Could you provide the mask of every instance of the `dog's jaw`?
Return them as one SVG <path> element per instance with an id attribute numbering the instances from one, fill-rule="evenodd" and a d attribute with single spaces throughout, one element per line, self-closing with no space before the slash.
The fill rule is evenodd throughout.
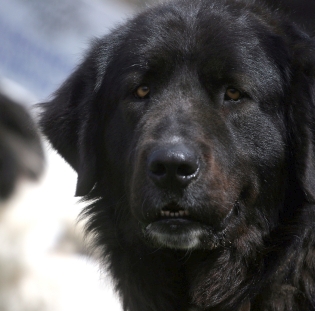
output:
<path id="1" fill-rule="evenodd" d="M 185 250 L 206 249 L 211 250 L 217 248 L 220 244 L 221 240 L 218 235 L 213 233 L 211 229 L 205 225 L 189 219 L 179 217 L 179 218 L 172 217 L 170 218 L 163 219 L 151 223 L 144 228 L 143 232 L 146 239 L 149 243 L 159 247 L 181 250 Z"/>

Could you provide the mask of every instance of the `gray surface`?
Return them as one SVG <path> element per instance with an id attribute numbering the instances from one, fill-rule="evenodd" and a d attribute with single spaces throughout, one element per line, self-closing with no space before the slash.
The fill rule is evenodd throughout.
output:
<path id="1" fill-rule="evenodd" d="M 8 79 L 22 86 L 40 100 L 45 100 L 70 73 L 78 62 L 91 39 L 96 36 L 101 36 L 132 13 L 132 8 L 113 0 L 106 0 L 100 1 L 92 0 L 0 0 L 0 77 Z"/>

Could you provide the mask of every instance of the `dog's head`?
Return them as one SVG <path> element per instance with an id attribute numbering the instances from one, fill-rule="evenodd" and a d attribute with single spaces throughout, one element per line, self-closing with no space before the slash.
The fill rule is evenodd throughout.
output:
<path id="1" fill-rule="evenodd" d="M 314 107 L 315 53 L 313 40 L 287 21 L 280 19 L 263 7 L 252 6 L 246 1 L 202 1 L 181 1 L 151 8 L 140 14 L 105 37 L 96 41 L 82 63 L 57 92 L 53 100 L 45 104 L 41 124 L 44 132 L 57 150 L 78 172 L 77 196 L 83 196 L 96 189 L 99 196 L 110 197 L 112 205 L 116 205 L 131 215 L 130 222 L 140 226 L 145 237 L 156 245 L 179 249 L 214 248 L 230 241 L 242 248 L 243 237 L 250 235 L 259 241 L 281 221 L 283 210 L 315 200 Z M 258 227 L 260 235 L 254 235 Z"/>

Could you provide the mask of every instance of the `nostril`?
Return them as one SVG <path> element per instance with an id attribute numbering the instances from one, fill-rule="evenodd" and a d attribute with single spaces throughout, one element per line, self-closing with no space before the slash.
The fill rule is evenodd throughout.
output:
<path id="1" fill-rule="evenodd" d="M 187 163 L 179 165 L 176 172 L 179 177 L 188 177 L 193 175 L 197 172 L 198 168 L 198 165 L 197 160 L 195 163 L 187 164 Z"/>
<path id="2" fill-rule="evenodd" d="M 150 166 L 150 168 L 149 168 L 151 173 L 157 176 L 162 176 L 167 174 L 167 170 L 166 166 L 162 163 L 158 162 L 152 162 Z"/>

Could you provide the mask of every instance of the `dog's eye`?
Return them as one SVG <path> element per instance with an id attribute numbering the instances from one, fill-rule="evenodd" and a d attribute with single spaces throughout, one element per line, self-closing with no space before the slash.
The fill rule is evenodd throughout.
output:
<path id="1" fill-rule="evenodd" d="M 225 93 L 225 99 L 228 100 L 236 101 L 240 99 L 241 97 L 241 92 L 238 90 L 234 88 L 228 88 Z"/>
<path id="2" fill-rule="evenodd" d="M 138 87 L 134 94 L 137 98 L 143 99 L 143 98 L 147 97 L 150 92 L 150 88 L 149 87 L 145 85 L 140 85 L 142 86 Z"/>

